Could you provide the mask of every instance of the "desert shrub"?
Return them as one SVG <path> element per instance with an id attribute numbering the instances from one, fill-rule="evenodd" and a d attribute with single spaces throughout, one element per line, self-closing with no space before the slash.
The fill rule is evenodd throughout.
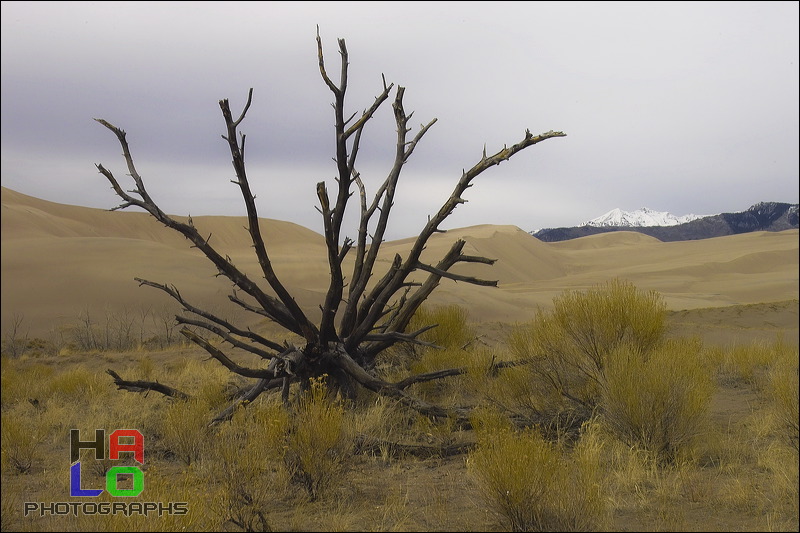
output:
<path id="1" fill-rule="evenodd" d="M 470 359 L 465 350 L 449 347 L 451 348 L 438 349 L 432 348 L 424 350 L 419 357 L 409 365 L 412 372 L 421 374 L 440 370 L 466 367 Z"/>
<path id="2" fill-rule="evenodd" d="M 636 288 L 632 283 L 618 279 L 613 280 L 583 292 L 569 291 L 554 299 L 553 318 L 561 329 L 574 348 L 597 367 L 602 368 L 609 351 L 621 344 L 630 344 L 645 353 L 661 341 L 665 329 L 666 306 L 657 291 L 643 291 Z"/>
<path id="3" fill-rule="evenodd" d="M 560 510 L 559 514 L 566 522 L 565 529 L 571 531 L 601 531 L 610 529 L 612 521 L 612 509 L 609 498 L 608 477 L 607 465 L 603 461 L 605 442 L 602 431 L 598 430 L 598 424 L 591 420 L 582 426 L 580 437 L 574 445 L 569 448 L 570 452 L 567 458 L 566 467 L 572 470 L 567 482 L 565 498 L 555 498 L 555 504 Z"/>
<path id="4" fill-rule="evenodd" d="M 663 340 L 666 312 L 666 307 L 656 291 L 641 291 L 629 282 L 615 279 L 584 292 L 568 291 L 553 300 L 553 309 L 549 311 L 539 310 L 531 322 L 514 329 L 508 337 L 509 350 L 517 359 L 530 360 L 528 376 L 532 383 L 529 389 L 541 392 L 546 409 L 542 410 L 531 405 L 535 410 L 527 416 L 539 421 L 554 414 L 565 415 L 571 420 L 573 432 L 592 415 L 604 386 L 606 368 L 617 347 L 625 346 L 642 355 L 647 354 Z"/>
<path id="5" fill-rule="evenodd" d="M 138 375 L 137 379 L 148 380 L 152 380 L 155 369 L 155 364 L 152 358 L 148 355 L 140 358 L 136 366 L 136 370 Z"/>
<path id="6" fill-rule="evenodd" d="M 160 433 L 162 438 L 160 444 L 164 446 L 168 451 L 187 465 L 191 464 L 204 456 L 210 441 L 211 430 L 208 425 L 210 411 L 207 403 L 196 399 L 173 401 L 164 411 Z"/>
<path id="7" fill-rule="evenodd" d="M 619 346 L 608 359 L 604 374 L 604 381 L 600 403 L 603 420 L 618 438 L 630 446 L 639 446 L 655 454 L 661 462 L 674 462 L 681 454 L 690 453 L 697 438 L 707 429 L 706 424 L 713 387 L 711 374 L 703 365 L 699 356 L 701 348 L 699 342 L 688 340 L 666 342 L 646 355 L 629 346 Z"/>
<path id="8" fill-rule="evenodd" d="M 799 421 L 800 417 L 800 394 L 798 362 L 798 349 L 779 342 L 774 348 L 775 360 L 768 373 L 766 390 L 771 403 L 779 435 L 798 452 L 800 437 Z"/>
<path id="9" fill-rule="evenodd" d="M 289 413 L 280 405 L 274 402 L 262 401 L 236 410 L 229 422 L 221 426 L 211 455 L 216 459 L 209 468 L 208 477 L 217 480 L 221 486 L 219 497 L 214 503 L 214 510 L 226 527 L 232 526 L 244 531 L 270 531 L 272 527 L 268 518 L 269 508 L 277 500 L 285 500 L 290 484 L 290 476 L 284 462 L 289 424 Z"/>
<path id="10" fill-rule="evenodd" d="M 42 459 L 44 453 L 42 447 L 48 434 L 47 424 L 43 421 L 41 411 L 29 404 L 19 404 L 15 408 L 7 410 L 2 413 L 0 440 L 0 461 L 3 471 L 7 469 L 20 474 L 28 473 L 34 465 Z"/>
<path id="11" fill-rule="evenodd" d="M 452 382 L 452 388 L 458 391 L 461 396 L 460 402 L 471 400 L 477 403 L 484 403 L 493 391 L 498 391 L 497 383 L 507 373 L 512 372 L 519 366 L 513 363 L 510 367 L 498 367 L 510 362 L 511 355 L 500 346 L 494 347 L 483 345 L 462 352 L 465 356 L 460 362 L 460 367 L 466 370 L 464 374 L 455 379 L 449 378 Z"/>
<path id="12" fill-rule="evenodd" d="M 468 313 L 457 305 L 431 307 L 423 305 L 417 310 L 406 328 L 406 333 L 413 333 L 432 325 L 437 326 L 423 332 L 416 339 L 435 347 L 411 343 L 400 343 L 380 353 L 376 361 L 375 371 L 383 378 L 391 382 L 407 377 L 412 365 L 424 373 L 430 368 L 438 370 L 463 347 L 467 347 L 475 337 L 473 329 L 467 323 Z M 434 352 L 443 349 L 449 353 L 442 355 Z"/>
<path id="13" fill-rule="evenodd" d="M 48 389 L 49 395 L 62 398 L 68 398 L 87 402 L 91 402 L 109 395 L 113 389 L 110 385 L 108 379 L 103 377 L 103 375 L 89 370 L 81 366 L 69 369 L 53 377 L 48 384 Z"/>
<path id="14" fill-rule="evenodd" d="M 0 354 L 9 357 L 18 358 L 27 352 L 28 342 L 29 342 L 27 338 L 19 339 L 21 338 L 4 338 L 0 344 Z"/>
<path id="15" fill-rule="evenodd" d="M 526 395 L 526 399 L 518 404 L 526 408 L 520 414 L 533 422 L 541 423 L 563 411 L 572 411 L 578 414 L 574 430 L 590 418 L 597 399 L 601 368 L 596 367 L 584 354 L 580 353 L 565 335 L 564 331 L 551 313 L 539 310 L 531 324 L 514 329 L 509 337 L 509 349 L 517 359 L 532 360 L 525 368 L 524 378 L 530 382 L 517 384 L 518 391 Z"/>
<path id="16" fill-rule="evenodd" d="M 456 305 L 428 306 L 423 305 L 417 310 L 406 329 L 407 332 L 414 332 L 429 325 L 436 324 L 434 328 L 427 330 L 418 337 L 421 340 L 443 348 L 451 348 L 460 349 L 468 346 L 475 337 L 474 330 L 468 325 L 468 313 L 466 309 Z M 418 353 L 420 346 L 409 345 L 408 347 Z"/>
<path id="17" fill-rule="evenodd" d="M 357 436 L 363 436 L 385 442 L 391 441 L 395 442 L 402 441 L 412 423 L 411 417 L 415 416 L 408 410 L 403 408 L 397 400 L 383 396 L 372 395 L 370 403 L 365 401 L 354 408 L 351 429 L 353 434 Z M 389 450 L 384 447 L 381 451 L 382 458 L 387 459 Z"/>
<path id="18" fill-rule="evenodd" d="M 97 352 L 147 350 L 163 349 L 186 344 L 186 339 L 176 334 L 177 324 L 174 319 L 175 311 L 167 306 L 156 312 L 152 312 L 149 308 L 132 309 L 124 308 L 117 310 L 107 309 L 100 311 L 91 311 L 87 308 L 78 312 L 75 318 L 59 326 L 53 333 L 57 340 L 48 342 L 44 347 L 50 350 L 70 352 Z"/>
<path id="19" fill-rule="evenodd" d="M 26 352 L 29 342 L 29 337 L 27 328 L 23 328 L 24 316 L 14 312 L 9 323 L 4 329 L 2 340 L 0 344 L 0 353 L 6 356 L 16 358 L 20 357 Z"/>
<path id="20" fill-rule="evenodd" d="M 214 360 L 198 360 L 194 358 L 187 358 L 167 362 L 165 365 L 167 372 L 174 376 L 172 385 L 199 400 L 212 409 L 222 409 L 228 406 L 235 392 L 247 384 L 247 379 L 234 374 Z"/>
<path id="21" fill-rule="evenodd" d="M 402 343 L 381 354 L 376 370 L 387 381 L 396 381 L 408 376 L 409 371 L 415 374 L 421 374 L 455 368 L 466 368 L 472 364 L 472 353 L 473 343 L 476 339 L 475 331 L 468 323 L 468 314 L 466 310 L 456 305 L 444 305 L 440 306 L 422 306 L 416 312 L 406 329 L 408 333 L 415 332 L 433 324 L 437 326 L 424 332 L 416 338 L 429 345 Z M 424 395 L 431 401 L 440 401 L 458 390 L 462 381 L 458 378 L 448 377 L 415 385 L 415 393 Z"/>
<path id="22" fill-rule="evenodd" d="M 23 504 L 20 498 L 9 490 L 4 490 L 0 496 L 0 531 L 14 531 L 16 526 L 15 521 L 18 510 Z"/>
<path id="23" fill-rule="evenodd" d="M 25 337 L 21 338 L 3 339 L 2 344 L 2 350 L 0 350 L 4 356 L 18 358 L 23 356 L 38 357 L 48 355 L 54 355 L 58 353 L 58 347 L 52 342 L 38 337 L 34 338 Z"/>
<path id="24" fill-rule="evenodd" d="M 772 344 L 761 341 L 745 344 L 735 345 L 722 351 L 722 355 L 719 362 L 719 369 L 723 378 L 743 381 L 748 384 L 759 385 L 758 379 L 771 365 L 776 359 L 780 350 L 781 343 Z"/>
<path id="25" fill-rule="evenodd" d="M 515 531 L 597 531 L 608 522 L 609 515 L 602 494 L 602 473 L 599 467 L 599 449 L 593 445 L 583 447 L 568 455 L 558 446 L 546 440 L 534 429 L 515 430 L 506 422 L 491 415 L 479 415 L 474 422 L 478 435 L 478 447 L 467 457 L 468 470 L 475 480 L 489 507 Z"/>
<path id="26" fill-rule="evenodd" d="M 541 383 L 531 378 L 531 370 L 525 366 L 517 366 L 503 369 L 494 376 L 488 378 L 484 372 L 482 386 L 480 390 L 481 398 L 487 403 L 501 409 L 521 427 L 528 426 L 537 426 L 544 436 L 550 441 L 576 441 L 580 435 L 581 425 L 591 417 L 591 412 L 577 404 L 567 404 L 555 387 L 543 387 Z"/>
<path id="27" fill-rule="evenodd" d="M 226 381 L 211 381 L 209 380 L 200 384 L 194 391 L 195 397 L 205 403 L 210 407 L 216 409 L 220 409 L 227 406 L 231 400 L 231 394 L 236 390 L 236 386 L 232 382 Z"/>
<path id="28" fill-rule="evenodd" d="M 47 384 L 55 372 L 53 367 L 38 363 L 30 364 L 22 364 L 19 360 L 2 357 L 0 363 L 2 370 L 0 374 L 0 402 L 3 407 L 30 399 L 40 400 L 46 390 Z"/>
<path id="29" fill-rule="evenodd" d="M 304 391 L 292 415 L 288 443 L 286 459 L 294 478 L 302 484 L 312 500 L 319 499 L 331 488 L 338 476 L 342 473 L 346 458 L 352 449 L 354 441 L 352 436 L 346 430 L 344 406 L 340 402 L 329 398 L 324 376 L 318 379 L 312 379 L 309 389 Z"/>
<path id="30" fill-rule="evenodd" d="M 423 374 L 450 369 L 466 368 L 469 364 L 471 359 L 471 354 L 459 348 L 450 347 L 442 349 L 430 348 L 423 349 L 417 359 L 409 363 L 410 370 L 415 374 Z M 460 376 L 451 376 L 444 378 L 424 382 L 414 385 L 414 390 L 431 401 L 439 401 L 443 399 L 449 394 L 461 392 L 460 383 L 464 379 Z"/>
<path id="31" fill-rule="evenodd" d="M 548 519 L 543 504 L 559 472 L 559 459 L 557 450 L 534 431 L 516 432 L 495 422 L 485 423 L 479 433 L 479 445 L 468 457 L 468 466 L 490 508 L 510 525 L 512 531 L 541 531 L 547 529 Z M 478 421 L 476 428 L 481 427 Z"/>
<path id="32" fill-rule="evenodd" d="M 27 347 L 27 353 L 33 357 L 48 356 L 57 355 L 59 352 L 59 348 L 53 341 L 36 337 L 29 340 Z"/>
<path id="33" fill-rule="evenodd" d="M 769 496 L 769 507 L 772 512 L 792 519 L 794 526 L 793 530 L 797 530 L 798 509 L 800 511 L 800 464 L 796 447 L 787 446 L 785 442 L 773 442 L 760 450 L 758 454 L 758 465 L 766 475 L 766 480 L 763 484 L 765 493 Z"/>

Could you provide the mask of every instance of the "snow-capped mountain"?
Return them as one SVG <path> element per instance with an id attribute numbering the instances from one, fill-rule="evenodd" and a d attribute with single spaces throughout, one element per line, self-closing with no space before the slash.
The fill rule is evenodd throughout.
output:
<path id="1" fill-rule="evenodd" d="M 648 235 L 664 242 L 702 239 L 758 231 L 781 231 L 798 228 L 798 215 L 800 211 L 797 204 L 774 202 L 760 202 L 741 212 L 730 212 L 706 216 L 688 215 L 677 217 L 668 213 L 656 212 L 646 208 L 631 212 L 626 212 L 616 209 L 602 216 L 575 227 L 547 228 L 530 233 L 543 242 L 556 242 L 598 234 L 619 231 L 634 231 Z"/>
<path id="2" fill-rule="evenodd" d="M 601 216 L 580 224 L 580 226 L 607 227 L 641 227 L 664 226 L 674 226 L 695 220 L 703 217 L 706 215 L 696 215 L 692 214 L 681 216 L 676 216 L 668 212 L 661 212 L 652 210 L 644 206 L 643 208 L 630 212 L 616 208 Z"/>

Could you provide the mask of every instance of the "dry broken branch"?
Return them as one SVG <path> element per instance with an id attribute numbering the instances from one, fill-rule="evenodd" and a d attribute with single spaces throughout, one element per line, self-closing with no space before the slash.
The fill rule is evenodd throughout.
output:
<path id="1" fill-rule="evenodd" d="M 158 392 L 166 396 L 178 399 L 189 399 L 189 395 L 179 390 L 157 382 L 138 380 L 124 380 L 114 371 L 110 369 L 106 371 L 113 379 L 115 384 L 119 390 L 126 390 L 130 392 L 145 393 L 152 391 Z"/>

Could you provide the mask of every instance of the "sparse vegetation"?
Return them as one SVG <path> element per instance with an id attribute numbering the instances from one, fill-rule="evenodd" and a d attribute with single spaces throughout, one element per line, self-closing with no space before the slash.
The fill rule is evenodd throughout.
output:
<path id="1" fill-rule="evenodd" d="M 436 327 L 421 334 L 419 339 L 445 349 L 457 349 L 466 350 L 476 339 L 476 334 L 469 324 L 469 315 L 466 309 L 455 305 L 446 305 L 444 306 L 423 306 L 419 308 L 412 318 L 407 328 L 410 331 L 416 331 L 428 325 L 436 325 Z M 419 349 L 420 346 L 411 344 L 409 348 Z"/>
<path id="2" fill-rule="evenodd" d="M 43 427 L 35 418 L 35 414 L 32 409 L 22 408 L 13 413 L 2 413 L 2 430 L 0 437 L 2 444 L 2 466 L 4 470 L 8 470 L 14 473 L 23 474 L 28 473 L 31 469 L 42 457 L 42 444 L 46 435 Z"/>
<path id="3" fill-rule="evenodd" d="M 11 357 L 19 357 L 23 355 L 27 349 L 29 340 L 28 332 L 23 329 L 24 316 L 20 314 L 14 313 L 6 331 L 3 335 L 2 344 L 2 353 L 7 354 Z"/>
<path id="4" fill-rule="evenodd" d="M 172 352 L 125 352 L 129 374 L 145 379 L 169 369 L 177 387 L 196 390 L 193 399 L 164 401 L 163 396 L 118 395 L 87 357 L 52 355 L 2 356 L 2 480 L 3 530 L 202 530 L 253 531 L 288 530 L 569 530 L 573 531 L 676 530 L 796 531 L 798 526 L 797 347 L 781 342 L 705 347 L 698 338 L 648 342 L 646 351 L 630 343 L 615 343 L 602 353 L 596 389 L 573 387 L 594 402 L 590 416 L 579 421 L 556 388 L 541 388 L 541 374 L 529 365 L 497 366 L 521 357 L 519 331 L 504 345 L 463 344 L 478 337 L 465 312 L 454 307 L 425 308 L 426 317 L 446 325 L 435 342 L 444 348 L 421 347 L 412 363 L 387 353 L 375 371 L 389 377 L 395 364 L 419 364 L 423 373 L 458 364 L 464 371 L 437 382 L 412 384 L 419 396 L 478 407 L 467 430 L 453 419 L 421 416 L 391 399 L 364 392 L 348 404 L 331 397 L 317 380 L 287 409 L 276 390 L 235 411 L 228 422 L 209 426 L 207 417 L 248 386 L 245 379 L 227 380 L 228 372 L 216 364 Z M 190 511 L 186 515 L 153 517 L 113 515 L 22 516 L 24 501 L 69 501 L 69 428 L 79 428 L 84 441 L 97 427 L 112 430 L 122 426 L 140 429 L 145 436 L 145 492 L 134 501 L 186 502 Z M 93 461 L 89 452 L 83 472 L 85 487 L 100 487 L 114 460 Z M 734 394 L 745 395 L 730 409 L 721 401 Z M 96 502 L 114 502 L 106 492 Z"/>
<path id="5" fill-rule="evenodd" d="M 775 356 L 767 374 L 766 390 L 770 403 L 773 407 L 777 433 L 785 437 L 787 443 L 797 451 L 800 439 L 800 394 L 799 387 L 798 354 L 797 350 L 781 342 L 776 344 L 773 352 Z"/>
<path id="6" fill-rule="evenodd" d="M 167 305 L 155 311 L 148 308 L 135 309 L 124 308 L 116 313 L 108 310 L 98 316 L 92 315 L 88 309 L 81 310 L 51 330 L 47 338 L 31 337 L 26 330 L 24 317 L 18 314 L 14 315 L 4 331 L 1 349 L 2 354 L 11 357 L 20 357 L 24 355 L 34 357 L 74 353 L 95 353 L 135 351 L 173 348 L 185 344 L 185 339 L 176 336 L 175 310 Z"/>

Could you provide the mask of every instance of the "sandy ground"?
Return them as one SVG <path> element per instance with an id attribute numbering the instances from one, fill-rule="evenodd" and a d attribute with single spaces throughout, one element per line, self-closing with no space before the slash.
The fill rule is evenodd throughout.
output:
<path id="1" fill-rule="evenodd" d="M 479 225 L 433 235 L 422 259 L 435 264 L 459 237 L 468 241 L 463 253 L 497 259 L 496 265 L 456 264 L 455 272 L 499 281 L 496 289 L 444 280 L 429 301 L 436 304 L 458 304 L 469 310 L 470 319 L 490 331 L 530 319 L 538 307 L 547 308 L 563 290 L 582 290 L 619 276 L 642 289 L 659 291 L 669 308 L 674 329 L 692 334 L 692 323 L 702 319 L 720 340 L 726 339 L 730 327 L 757 335 L 773 336 L 780 329 L 797 343 L 798 255 L 798 231 L 758 232 L 703 240 L 665 243 L 635 232 L 616 232 L 556 243 L 544 243 L 515 226 Z M 190 302 L 202 306 L 224 305 L 231 290 L 229 281 L 215 277 L 215 267 L 181 236 L 159 224 L 145 213 L 102 210 L 51 203 L 2 188 L 2 327 L 5 336 L 16 319 L 30 336 L 46 336 L 62 324 L 76 322 L 81 313 L 90 312 L 97 322 L 110 315 L 135 314 L 172 305 L 172 300 L 159 290 L 139 286 L 134 277 L 175 285 Z M 262 219 L 262 229 L 276 273 L 311 317 L 316 317 L 327 287 L 328 264 L 321 234 L 288 222 Z M 195 217 L 193 224 L 241 269 L 257 281 L 261 276 L 242 217 Z M 384 243 L 376 274 L 384 272 L 394 254 L 408 253 L 412 239 Z M 345 272 L 352 268 L 345 260 Z"/>

